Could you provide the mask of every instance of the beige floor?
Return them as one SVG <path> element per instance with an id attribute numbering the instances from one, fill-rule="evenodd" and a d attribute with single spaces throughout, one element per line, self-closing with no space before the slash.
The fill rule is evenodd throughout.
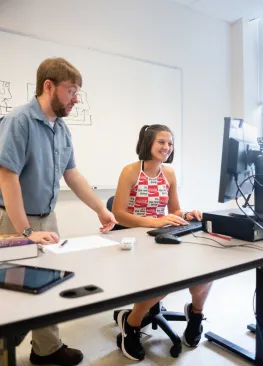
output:
<path id="1" fill-rule="evenodd" d="M 112 319 L 112 311 L 111 311 L 61 324 L 61 335 L 64 342 L 69 345 L 81 349 L 85 356 L 82 366 L 119 366 L 139 364 L 143 366 L 169 365 L 184 366 L 228 366 L 237 365 L 242 366 L 251 365 L 240 358 L 210 343 L 204 337 L 198 348 L 193 350 L 183 347 L 183 352 L 178 359 L 174 359 L 169 356 L 170 342 L 161 330 L 153 331 L 148 326 L 145 330 L 149 336 L 143 336 L 143 342 L 147 355 L 144 361 L 139 363 L 126 359 L 116 346 L 115 342 L 118 329 Z M 207 319 L 204 323 L 204 331 L 212 331 L 221 335 L 249 350 L 254 352 L 255 342 L 255 337 L 246 330 L 246 325 L 255 321 L 253 312 L 252 303 L 255 286 L 255 271 L 251 271 L 216 281 L 206 305 L 205 314 Z M 182 311 L 185 302 L 191 299 L 187 289 L 170 295 L 163 301 L 168 310 Z M 17 348 L 18 366 L 25 366 L 30 365 L 28 358 L 30 347 L 30 336 Z M 179 335 L 182 335 L 185 324 L 182 322 L 173 324 Z"/>

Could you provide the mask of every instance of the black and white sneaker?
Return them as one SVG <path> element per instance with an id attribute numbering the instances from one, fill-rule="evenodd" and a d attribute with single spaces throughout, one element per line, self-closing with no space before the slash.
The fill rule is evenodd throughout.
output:
<path id="1" fill-rule="evenodd" d="M 118 342 L 119 336 L 117 336 L 117 345 L 120 345 L 123 353 L 127 357 L 132 360 L 138 361 L 143 360 L 145 356 L 145 352 L 143 347 L 141 343 L 141 327 L 132 327 L 128 324 L 127 319 L 131 311 L 126 310 L 122 310 L 118 315 L 117 322 L 121 332 L 121 342 L 122 343 Z"/>
<path id="2" fill-rule="evenodd" d="M 194 313 L 192 310 L 192 304 L 185 304 L 184 311 L 187 322 L 187 326 L 184 332 L 183 337 L 183 341 L 186 346 L 191 347 L 197 347 L 201 339 L 201 337 L 203 330 L 202 321 L 204 317 L 202 313 Z"/>
<path id="3" fill-rule="evenodd" d="M 70 366 L 74 366 L 79 364 L 83 359 L 83 355 L 81 351 L 76 349 L 70 348 L 67 345 L 63 344 L 62 347 L 53 353 L 49 355 L 44 356 L 40 356 L 35 353 L 33 349 L 31 349 L 30 360 L 31 363 L 35 365 L 51 365 Z"/>

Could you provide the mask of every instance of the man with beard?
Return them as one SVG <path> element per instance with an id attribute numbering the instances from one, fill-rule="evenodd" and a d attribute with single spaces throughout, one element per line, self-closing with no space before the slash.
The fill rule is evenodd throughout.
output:
<path id="1" fill-rule="evenodd" d="M 59 190 L 59 180 L 63 176 L 67 184 L 77 196 L 88 206 L 96 212 L 102 225 L 101 232 L 110 231 L 116 222 L 113 214 L 106 209 L 101 201 L 94 193 L 85 179 L 77 170 L 74 159 L 74 155 L 70 132 L 62 118 L 68 116 L 73 107 L 78 101 L 78 92 L 82 85 L 82 77 L 78 70 L 63 58 L 51 58 L 42 62 L 37 71 L 36 96 L 27 104 L 15 109 L 0 120 L 0 234 L 19 233 L 38 243 L 46 245 L 59 242 L 57 223 L 54 210 Z M 76 365 L 84 358 L 80 350 L 69 348 L 61 342 L 57 325 L 32 331 L 32 348 L 29 360 L 34 364 L 52 364 L 66 366 Z"/>

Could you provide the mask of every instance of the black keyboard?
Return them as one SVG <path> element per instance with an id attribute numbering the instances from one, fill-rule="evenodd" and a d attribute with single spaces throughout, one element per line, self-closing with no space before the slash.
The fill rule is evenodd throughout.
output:
<path id="1" fill-rule="evenodd" d="M 156 229 L 151 230 L 146 233 L 150 235 L 151 236 L 156 236 L 160 234 L 172 234 L 178 236 L 182 236 L 188 234 L 192 232 L 198 231 L 202 229 L 202 222 L 196 221 L 188 221 L 189 225 L 175 226 L 171 225 Z"/>

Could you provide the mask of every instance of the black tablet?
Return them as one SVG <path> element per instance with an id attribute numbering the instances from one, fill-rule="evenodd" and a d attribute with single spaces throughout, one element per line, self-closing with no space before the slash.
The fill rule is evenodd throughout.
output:
<path id="1" fill-rule="evenodd" d="M 65 271 L 32 266 L 23 265 L 19 265 L 12 263 L 2 262 L 4 263 L 0 263 L 0 288 L 30 293 L 33 294 L 37 294 L 41 293 L 54 286 L 66 280 L 74 275 L 74 272 Z"/>

